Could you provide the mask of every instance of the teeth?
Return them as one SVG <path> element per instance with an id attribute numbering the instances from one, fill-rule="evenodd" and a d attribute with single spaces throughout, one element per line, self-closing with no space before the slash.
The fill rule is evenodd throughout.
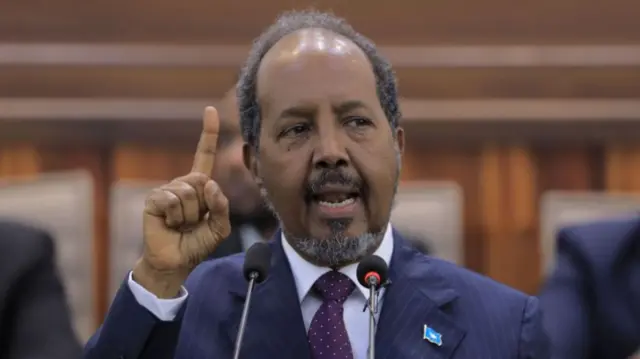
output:
<path id="1" fill-rule="evenodd" d="M 333 202 L 319 201 L 319 205 L 335 208 L 343 207 L 349 205 L 353 204 L 356 200 L 353 198 L 349 198 L 339 202 Z"/>

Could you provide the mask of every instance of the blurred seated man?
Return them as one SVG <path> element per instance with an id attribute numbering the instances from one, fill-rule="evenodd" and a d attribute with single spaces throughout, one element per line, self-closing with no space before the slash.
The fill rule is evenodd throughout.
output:
<path id="1" fill-rule="evenodd" d="M 0 359 L 72 359 L 81 357 L 81 348 L 73 331 L 63 286 L 58 276 L 55 263 L 54 244 L 52 238 L 44 232 L 8 221 L 0 221 Z"/>
<path id="2" fill-rule="evenodd" d="M 632 218 L 609 220 L 564 228 L 559 233 L 557 240 L 557 260 L 554 271 L 542 291 L 540 301 L 544 316 L 544 322 L 554 349 L 553 359 L 624 359 L 629 358 L 640 349 L 640 215 Z"/>
<path id="3" fill-rule="evenodd" d="M 220 130 L 218 139 L 217 154 L 214 171 L 214 178 L 229 201 L 230 219 L 232 231 L 229 237 L 216 249 L 211 258 L 221 257 L 244 251 L 250 247 L 253 243 L 271 238 L 278 225 L 276 218 L 264 203 L 259 190 L 250 173 L 244 165 L 242 151 L 244 141 L 241 136 L 239 115 L 236 98 L 235 87 L 227 92 L 219 109 L 220 121 Z"/>

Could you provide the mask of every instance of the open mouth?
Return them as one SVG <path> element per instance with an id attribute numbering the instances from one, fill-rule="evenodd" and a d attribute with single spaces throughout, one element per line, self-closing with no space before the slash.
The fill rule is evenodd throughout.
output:
<path id="1" fill-rule="evenodd" d="M 326 189 L 320 192 L 313 193 L 310 198 L 311 199 L 310 204 L 317 210 L 317 214 L 322 218 L 327 219 L 348 219 L 353 218 L 360 207 L 361 194 L 357 190 L 335 189 Z"/>
<path id="2" fill-rule="evenodd" d="M 354 204 L 359 197 L 359 194 L 356 192 L 336 192 L 332 193 L 326 193 L 316 194 L 312 195 L 313 201 L 324 207 L 335 208 L 345 207 Z"/>

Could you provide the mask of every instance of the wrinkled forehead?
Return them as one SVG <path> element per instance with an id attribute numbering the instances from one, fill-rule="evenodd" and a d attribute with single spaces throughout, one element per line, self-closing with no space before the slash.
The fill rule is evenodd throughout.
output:
<path id="1" fill-rule="evenodd" d="M 303 29 L 285 36 L 269 50 L 261 62 L 257 77 L 257 96 L 263 112 L 277 111 L 287 107 L 307 104 L 334 103 L 348 101 L 355 101 L 369 103 L 373 106 L 378 102 L 375 77 L 371 63 L 365 53 L 352 41 L 342 36 L 323 29 Z"/>

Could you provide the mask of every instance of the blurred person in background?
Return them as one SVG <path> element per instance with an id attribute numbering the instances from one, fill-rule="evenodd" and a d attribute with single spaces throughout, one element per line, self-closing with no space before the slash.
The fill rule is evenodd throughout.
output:
<path id="1" fill-rule="evenodd" d="M 230 219 L 232 231 L 229 237 L 216 249 L 211 258 L 217 258 L 244 251 L 256 242 L 270 239 L 278 226 L 277 219 L 264 203 L 259 189 L 243 161 L 243 140 L 240 129 L 240 124 L 235 87 L 226 93 L 222 103 L 219 107 L 220 125 L 214 174 L 214 178 L 229 201 Z"/>
<path id="2" fill-rule="evenodd" d="M 640 347 L 640 215 L 631 218 L 602 221 L 564 228 L 559 232 L 556 245 L 557 257 L 554 270 L 544 287 L 539 297 L 544 316 L 544 324 L 553 345 L 553 359 L 615 359 L 638 358 L 637 354 Z"/>
<path id="3" fill-rule="evenodd" d="M 57 272 L 53 239 L 45 232 L 16 223 L 0 220 L 0 359 L 73 359 L 81 357 L 81 347 L 73 331 L 63 286 Z"/>

